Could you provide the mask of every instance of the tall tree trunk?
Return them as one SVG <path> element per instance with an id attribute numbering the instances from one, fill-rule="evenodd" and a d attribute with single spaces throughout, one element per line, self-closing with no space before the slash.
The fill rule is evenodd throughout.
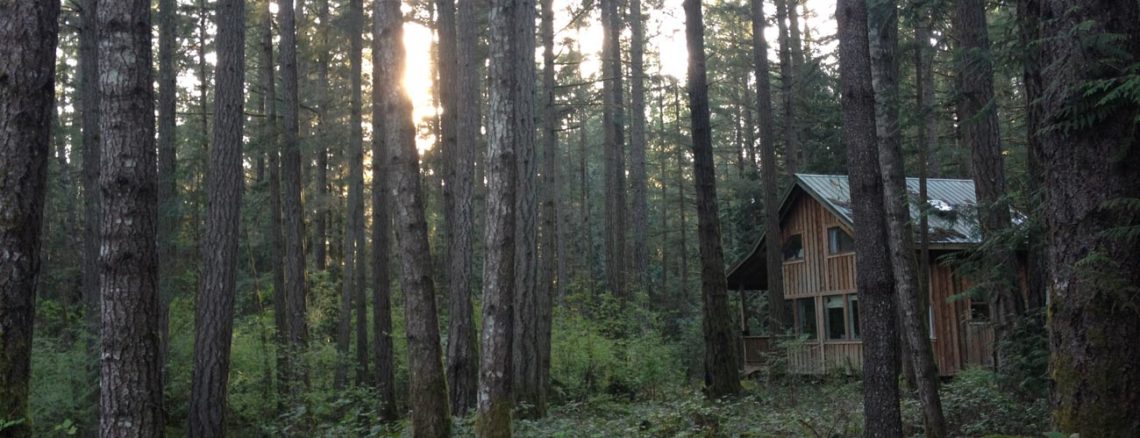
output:
<path id="1" fill-rule="evenodd" d="M 1041 69 L 1040 51 L 1041 37 L 1040 8 L 1036 0 L 1019 0 L 1016 7 L 1019 27 L 1019 39 L 1023 51 L 1022 72 L 1026 109 L 1026 164 L 1034 209 L 1032 217 L 1042 218 L 1044 212 L 1040 209 L 1043 204 L 1044 179 L 1040 145 L 1040 131 L 1042 126 L 1040 97 L 1042 93 L 1043 75 Z M 1048 258 L 1045 243 L 1047 236 L 1043 220 L 1031 221 L 1027 250 L 1027 309 L 1036 311 L 1040 317 L 1035 318 L 1034 324 L 1043 324 L 1043 315 L 1040 311 L 1046 307 L 1047 281 L 1048 273 L 1047 266 Z"/>
<path id="2" fill-rule="evenodd" d="M 515 10 L 512 48 L 518 56 L 510 60 L 517 79 L 513 107 L 518 114 L 529 115 L 515 119 L 514 131 L 516 163 L 518 167 L 516 189 L 515 287 L 514 308 L 515 315 L 512 353 L 514 382 L 512 388 L 516 404 L 533 406 L 533 410 L 520 409 L 520 417 L 536 416 L 544 410 L 540 393 L 542 384 L 539 372 L 539 330 L 540 307 L 545 297 L 541 297 L 537 280 L 537 224 L 538 220 L 537 183 L 537 154 L 535 142 L 535 126 L 533 117 L 535 72 L 534 58 L 535 48 L 535 5 L 533 0 L 523 0 Z"/>
<path id="3" fill-rule="evenodd" d="M 713 156 L 704 43 L 704 30 L 700 0 L 685 0 L 686 38 L 689 56 L 688 73 L 688 91 L 692 133 L 700 248 L 703 327 L 705 346 L 705 382 L 711 399 L 738 393 L 740 388 L 737 336 L 729 308 L 716 189 L 715 165 Z"/>
<path id="4" fill-rule="evenodd" d="M 301 392 L 308 384 L 307 370 L 301 353 L 306 349 L 308 336 L 306 321 L 306 298 L 305 267 L 303 241 L 304 237 L 303 210 L 301 199 L 301 161 L 299 139 L 299 115 L 296 23 L 294 13 L 293 0 L 280 0 L 278 15 L 280 34 L 280 65 L 283 87 L 283 123 L 281 176 L 283 180 L 281 197 L 284 249 L 282 264 L 284 268 L 284 295 L 286 318 L 287 353 L 290 362 L 287 375 L 288 392 L 291 403 L 301 403 Z"/>
<path id="5" fill-rule="evenodd" d="M 480 83 L 477 64 L 481 62 L 477 53 L 478 19 L 474 0 L 459 0 L 457 9 L 456 46 L 455 134 L 456 138 L 449 162 L 452 166 L 448 173 L 452 178 L 447 184 L 451 189 L 451 201 L 454 205 L 449 238 L 449 319 L 447 357 L 447 380 L 449 384 L 449 400 L 453 415 L 463 416 L 475 406 L 478 381 L 478 360 L 471 299 L 472 277 L 472 243 L 474 228 L 472 199 L 474 182 L 472 177 L 480 125 L 477 111 L 463 110 L 478 107 L 480 98 Z"/>
<path id="6" fill-rule="evenodd" d="M 385 44 L 392 44 L 382 33 L 387 22 L 385 5 L 380 2 L 373 2 L 371 59 L 373 84 L 371 89 L 372 113 L 372 156 L 371 161 L 373 172 L 371 191 L 372 195 L 372 230 L 373 314 L 373 347 L 376 363 L 375 381 L 379 399 L 378 414 L 379 420 L 386 423 L 395 421 L 397 417 L 395 401 L 395 366 L 392 334 L 391 283 L 390 268 L 392 225 L 390 209 L 392 204 L 388 181 L 390 171 L 387 158 L 390 147 L 385 139 L 386 113 L 383 104 L 385 89 L 390 85 L 384 75 L 384 56 Z"/>
<path id="7" fill-rule="evenodd" d="M 611 293 L 623 300 L 627 296 L 626 241 L 626 227 L 625 216 L 627 209 L 625 194 L 624 137 L 624 122 L 622 72 L 620 50 L 621 22 L 616 0 L 600 0 L 604 38 L 602 51 L 604 156 L 605 190 L 605 214 L 604 233 L 606 285 Z"/>
<path id="8" fill-rule="evenodd" d="M 393 86 L 384 76 L 383 56 L 384 44 L 390 44 L 381 33 L 386 20 L 382 2 L 374 1 L 372 15 L 372 128 L 372 263 L 373 283 L 372 300 L 373 322 L 373 349 L 376 361 L 375 385 L 381 405 L 377 407 L 381 422 L 392 422 L 397 420 L 396 405 L 396 361 L 392 347 L 391 262 L 392 236 L 391 195 L 388 191 L 389 170 L 388 163 L 388 142 L 384 137 L 385 115 L 383 101 L 387 88 Z"/>
<path id="9" fill-rule="evenodd" d="M 956 68 L 958 117 L 962 142 L 971 152 L 971 168 L 975 185 L 979 218 L 983 239 L 992 240 L 1010 227 L 1011 218 L 1006 194 L 1002 152 L 996 103 L 993 86 L 993 69 L 983 0 L 962 0 L 955 3 L 953 22 L 955 36 L 959 43 Z M 1018 292 L 1016 262 L 1012 250 L 995 244 L 991 254 L 986 255 L 994 269 L 978 282 L 983 284 L 990 300 L 995 324 L 998 371 L 1004 374 L 1009 361 L 1007 357 L 1012 344 L 1007 342 L 1019 315 L 1023 314 L 1024 304 Z"/>
<path id="10" fill-rule="evenodd" d="M 923 2 L 915 2 L 916 16 L 924 17 L 916 20 L 915 29 L 914 58 L 916 91 L 916 120 L 919 163 L 919 234 L 920 238 L 918 258 L 919 307 L 928 317 L 930 301 L 930 255 L 928 176 L 937 177 L 930 154 L 937 146 L 938 122 L 934 112 L 935 97 L 933 64 L 935 51 L 930 43 L 933 18 L 925 18 L 934 12 Z"/>
<path id="11" fill-rule="evenodd" d="M 678 143 L 676 150 L 677 174 L 678 207 L 679 215 L 680 253 L 681 264 L 680 269 L 681 285 L 678 296 L 687 296 L 689 284 L 689 265 L 687 211 L 686 201 L 684 168 L 685 168 L 684 138 L 681 131 L 681 119 L 680 86 L 674 82 L 673 87 L 675 91 L 674 98 L 674 123 L 676 127 L 676 136 Z"/>
<path id="12" fill-rule="evenodd" d="M 787 325 L 787 318 L 785 314 L 781 242 L 776 236 L 780 236 L 777 174 L 778 170 L 775 161 L 775 138 L 769 76 L 768 46 L 764 36 L 764 17 L 762 0 L 750 0 L 753 42 L 753 57 L 757 87 L 757 104 L 760 129 L 761 157 L 761 170 L 764 189 L 763 197 L 765 232 L 766 269 L 768 281 L 768 322 L 769 330 L 772 335 L 782 335 Z"/>
<path id="13" fill-rule="evenodd" d="M 328 0 L 316 0 L 317 18 L 319 25 L 315 30 L 317 37 L 317 58 L 315 67 L 316 81 L 312 83 L 315 88 L 317 111 L 315 172 L 315 205 L 313 223 L 312 251 L 316 270 L 322 271 L 327 270 L 329 222 L 331 212 L 327 206 L 331 204 L 328 179 L 329 151 L 326 145 L 330 140 L 329 116 L 328 112 L 332 99 L 328 92 L 329 84 L 328 74 L 330 53 L 333 49 L 329 42 L 332 27 L 330 24 Z M 345 339 L 345 351 L 341 366 L 346 366 L 348 341 Z M 306 24 L 303 15 L 300 17 L 302 34 Z M 301 10 L 303 0 L 298 0 L 297 10 Z M 351 282 L 347 277 L 352 273 L 346 270 L 344 280 Z M 306 70 L 299 67 L 302 76 L 307 76 Z M 349 32 L 351 37 L 360 33 Z"/>
<path id="14" fill-rule="evenodd" d="M 362 68 L 364 6 L 362 0 L 350 0 L 347 23 L 350 40 L 351 104 L 350 111 L 350 133 L 348 157 L 349 165 L 348 236 L 345 240 L 346 252 L 344 281 L 348 282 L 350 278 L 348 268 L 353 267 L 351 281 L 356 317 L 356 361 L 355 365 L 357 384 L 362 386 L 369 382 L 368 359 L 368 337 L 365 285 L 366 279 L 365 270 L 366 262 L 365 237 L 363 159 Z M 351 253 L 347 248 L 352 247 Z"/>
<path id="15" fill-rule="evenodd" d="M 350 124 L 350 137 L 344 153 L 348 166 L 347 184 L 348 194 L 343 248 L 342 292 L 339 305 L 336 347 L 338 356 L 334 373 L 334 388 L 340 389 L 347 385 L 353 308 L 355 293 L 355 273 L 356 267 L 355 228 L 356 204 L 362 193 L 356 191 L 356 179 L 358 167 L 361 177 L 361 192 L 363 183 L 362 156 L 362 132 L 357 136 L 360 124 L 360 65 L 361 59 L 360 27 L 356 16 L 358 0 L 350 0 L 344 21 L 347 26 L 346 32 L 350 39 L 350 62 L 352 93 Z M 316 85 L 322 91 L 318 121 L 318 135 L 323 136 L 329 132 L 327 108 L 331 100 L 326 92 L 328 67 L 325 56 L 321 55 L 317 66 L 318 78 Z M 318 21 L 327 26 L 328 12 L 328 0 L 318 0 Z M 329 49 L 327 32 L 322 32 L 321 54 Z M 322 145 L 318 154 L 318 161 L 324 156 L 327 162 L 327 151 Z M 322 220 L 328 216 L 318 212 L 316 220 Z M 328 166 L 318 166 L 318 175 Z M 323 189 L 318 183 L 318 193 Z M 324 234 L 318 232 L 317 239 Z M 326 195 L 318 194 L 320 198 Z"/>
<path id="16" fill-rule="evenodd" d="M 0 38 L 6 46 L 0 51 L 0 127 L 0 181 L 0 255 L 0 322 L 0 419 L 21 422 L 3 430 L 3 434 L 15 437 L 31 436 L 31 419 L 27 417 L 36 290 L 39 279 L 41 237 L 48 165 L 52 147 L 52 126 L 55 98 L 56 44 L 58 40 L 60 2 L 6 2 L 0 5 Z"/>
<path id="17" fill-rule="evenodd" d="M 99 282 L 99 247 L 100 211 L 101 197 L 98 187 L 100 146 L 99 115 L 100 96 L 98 82 L 99 75 L 97 42 L 98 30 L 96 13 L 99 0 L 82 0 L 81 25 L 79 40 L 79 63 L 82 136 L 82 173 L 84 220 L 83 257 L 81 279 L 81 285 L 86 306 L 86 318 L 92 332 L 97 338 L 100 332 L 99 317 L 100 313 Z M 93 355 L 93 361 L 97 356 Z"/>
<path id="18" fill-rule="evenodd" d="M 512 385 L 515 380 L 513 370 L 514 312 L 517 276 L 515 231 L 517 218 L 516 188 L 519 177 L 518 154 L 521 149 L 532 146 L 523 143 L 528 136 L 518 128 L 528 125 L 530 105 L 519 101 L 526 99 L 520 91 L 533 85 L 533 76 L 523 76 L 527 69 L 523 64 L 533 59 L 533 49 L 528 53 L 522 49 L 533 44 L 533 22 L 520 21 L 521 17 L 533 16 L 533 4 L 527 0 L 492 0 L 490 14 L 490 103 L 488 123 L 487 191 L 485 225 L 486 252 L 483 269 L 484 288 L 482 345 L 477 410 L 476 435 L 482 437 L 507 437 L 511 435 Z M 522 41 L 529 32 L 531 42 Z"/>
<path id="19" fill-rule="evenodd" d="M 788 7 L 787 2 L 792 0 L 775 0 L 776 10 L 776 20 L 778 28 L 781 89 L 783 108 L 783 124 L 785 144 L 784 160 L 786 169 L 790 178 L 794 180 L 794 174 L 799 171 L 800 155 L 799 133 L 797 128 L 798 122 L 796 114 L 796 96 L 794 90 L 794 83 L 796 74 L 792 47 L 786 22 L 788 15 Z"/>
<path id="20" fill-rule="evenodd" d="M 385 117 L 383 135 L 388 147 L 384 157 L 392 173 L 388 175 L 389 191 L 394 196 L 396 236 L 401 255 L 401 284 L 405 297 L 405 315 L 408 346 L 409 404 L 414 407 L 411 420 L 415 436 L 440 437 L 449 435 L 450 421 L 442 361 L 433 283 L 431 275 L 431 261 L 425 216 L 419 163 L 415 141 L 415 126 L 412 119 L 412 105 L 401 84 L 405 57 L 402 28 L 403 18 L 399 0 L 381 0 L 375 25 L 380 49 L 379 64 L 383 66 L 375 79 L 381 88 L 381 108 Z"/>
<path id="21" fill-rule="evenodd" d="M 1105 99 L 1127 81 L 1137 81 L 1135 66 L 1140 59 L 1140 4 L 1131 2 L 1059 1 L 1039 3 L 1044 36 L 1076 34 L 1076 38 L 1045 38 L 1040 51 L 1042 78 L 1040 148 L 1045 179 L 1046 221 L 1048 231 L 1050 286 L 1049 320 L 1053 418 L 1055 429 L 1087 436 L 1134 436 L 1140 428 L 1140 369 L 1135 365 L 1140 359 L 1140 320 L 1136 313 L 1136 285 L 1140 284 L 1140 250 L 1134 234 L 1140 223 L 1134 206 L 1140 196 L 1140 129 L 1136 129 L 1140 106 L 1134 98 Z M 1081 122 L 1091 111 L 1104 117 L 1090 124 Z M 1108 85 L 1107 90 L 1086 94 L 1090 84 Z M 1111 47 L 1090 45 L 1086 41 L 1105 41 L 1112 37 Z M 1121 232 L 1131 229 L 1131 237 Z"/>
<path id="22" fill-rule="evenodd" d="M 853 207 L 856 254 L 856 283 L 860 305 L 860 326 L 862 331 L 864 355 L 863 367 L 864 379 L 864 432 L 871 437 L 901 437 L 898 379 L 899 338 L 896 334 L 897 317 L 892 270 L 887 244 L 888 232 L 884 221 L 883 186 L 877 152 L 875 109 L 869 48 L 866 3 L 861 0 L 841 0 L 837 7 L 843 140 L 847 147 L 851 198 Z"/>
<path id="23" fill-rule="evenodd" d="M 175 272 L 178 218 L 176 142 L 176 106 L 177 96 L 175 56 L 177 25 L 176 0 L 159 0 L 159 30 L 158 125 L 158 195 L 159 202 L 158 233 L 158 246 L 160 297 L 160 316 L 163 372 L 165 381 L 165 365 L 167 361 L 169 348 L 169 302 L 173 297 Z"/>
<path id="24" fill-rule="evenodd" d="M 579 253 L 581 257 L 580 264 L 580 278 L 594 280 L 595 253 L 592 229 L 590 225 L 591 210 L 590 197 L 590 178 L 588 168 L 588 132 L 589 116 L 583 108 L 578 116 L 580 125 L 578 143 L 578 166 L 580 190 L 580 230 Z"/>
<path id="25" fill-rule="evenodd" d="M 641 0 L 630 0 L 629 22 L 631 31 L 630 50 L 631 99 L 630 136 L 630 173 L 632 225 L 632 240 L 631 244 L 633 265 L 630 270 L 635 290 L 647 290 L 649 286 L 648 274 L 649 270 L 647 183 L 645 116 L 645 77 L 643 56 L 645 40 Z"/>
<path id="26" fill-rule="evenodd" d="M 158 331 L 160 319 L 157 283 L 156 242 L 157 202 L 154 98 L 152 76 L 150 2 L 145 0 L 101 1 L 98 9 L 100 120 L 101 142 L 99 186 L 103 197 L 99 212 L 103 219 L 100 229 L 101 362 L 100 431 L 102 436 L 163 436 L 163 399 Z"/>
<path id="27" fill-rule="evenodd" d="M 560 215 L 561 183 L 559 162 L 558 137 L 560 119 L 555 91 L 554 23 L 553 0 L 542 0 L 541 5 L 541 38 L 543 43 L 542 100 L 543 107 L 542 116 L 542 169 L 543 180 L 542 189 L 541 258 L 540 281 L 536 291 L 538 296 L 537 311 L 537 387 L 529 393 L 531 400 L 519 399 L 533 406 L 532 412 L 536 417 L 545 415 L 550 382 L 551 330 L 553 304 L 555 292 L 565 280 L 558 275 L 563 256 L 560 245 Z"/>
<path id="28" fill-rule="evenodd" d="M 237 273 L 241 207 L 244 182 L 242 147 L 243 143 L 244 103 L 245 0 L 221 0 L 217 3 L 218 43 L 218 61 L 215 71 L 215 90 L 213 147 L 210 151 L 208 198 L 202 257 L 202 279 L 196 300 L 194 358 L 189 416 L 189 434 L 198 437 L 225 437 L 225 414 Z"/>
<path id="29" fill-rule="evenodd" d="M 83 198 L 83 238 L 81 272 L 81 288 L 85 311 L 85 322 L 89 331 L 93 336 L 88 343 L 88 363 L 84 374 L 94 379 L 84 401 L 89 405 L 96 405 L 100 399 L 98 378 L 100 370 L 98 356 L 100 327 L 99 242 L 101 196 L 98 188 L 100 147 L 99 118 L 100 96 L 98 82 L 98 30 L 96 13 L 98 0 L 81 0 L 78 63 L 80 113 L 82 130 L 81 137 L 82 162 L 81 179 Z M 92 417 L 83 418 L 81 422 L 86 425 L 84 433 L 90 435 L 98 434 L 98 412 Z"/>
<path id="30" fill-rule="evenodd" d="M 282 264 L 284 243 L 282 225 L 281 188 L 279 154 L 279 138 L 273 48 L 272 14 L 269 9 L 270 2 L 266 1 L 261 11 L 263 15 L 261 39 L 260 75 L 264 88 L 263 104 L 265 108 L 266 116 L 263 128 L 265 139 L 268 149 L 270 220 L 270 262 L 272 273 L 276 352 L 276 373 L 279 395 L 285 395 L 288 378 L 287 329 L 288 331 L 284 293 L 284 269 Z"/>
<path id="31" fill-rule="evenodd" d="M 913 231 L 910 220 L 910 207 L 902 153 L 899 118 L 898 14 L 894 0 L 878 0 L 871 3 L 868 24 L 873 86 L 877 102 L 875 108 L 877 139 L 879 143 L 878 162 L 883 178 L 882 200 L 885 214 L 890 262 L 896 283 L 898 312 L 906 346 L 901 351 L 913 370 L 915 387 L 923 410 L 926 437 L 946 437 L 946 425 L 938 392 L 939 377 L 926 327 L 926 309 L 919 304 L 920 290 L 916 265 Z"/>
<path id="32" fill-rule="evenodd" d="M 197 121 L 199 125 L 199 153 L 202 161 L 207 161 L 210 143 L 209 128 L 209 111 L 208 96 L 210 83 L 208 79 L 206 54 L 207 50 L 207 41 L 208 11 L 207 0 L 197 0 L 196 53 L 198 82 L 197 86 L 198 92 L 197 100 L 198 108 Z M 191 199 L 192 234 L 195 253 L 199 254 L 201 250 L 204 219 L 203 214 L 205 199 L 204 188 L 208 177 L 205 172 L 192 172 L 196 178 L 194 182 L 194 193 Z M 200 281 L 200 271 L 198 279 Z"/>

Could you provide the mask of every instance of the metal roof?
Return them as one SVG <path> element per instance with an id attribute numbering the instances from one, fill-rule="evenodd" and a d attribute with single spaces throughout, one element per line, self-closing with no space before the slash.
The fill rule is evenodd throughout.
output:
<path id="1" fill-rule="evenodd" d="M 929 235 L 932 245 L 981 244 L 981 236 L 974 210 L 976 200 L 974 180 L 927 178 L 929 213 L 928 212 Z M 847 175 L 830 175 L 796 174 L 797 183 L 816 199 L 848 225 L 853 225 L 853 217 L 850 203 L 850 189 Z M 919 186 L 919 178 L 907 178 L 907 187 L 912 223 L 918 224 L 920 214 L 918 194 Z"/>
<path id="2" fill-rule="evenodd" d="M 933 249 L 959 249 L 981 243 L 981 235 L 974 209 L 976 201 L 974 180 L 927 178 L 929 214 L 928 219 L 930 243 Z M 784 196 L 780 206 L 781 221 L 790 208 L 799 191 L 815 199 L 848 226 L 854 229 L 848 177 L 844 175 L 795 174 L 795 183 Z M 761 289 L 767 284 L 764 263 L 764 235 L 761 235 L 750 253 L 730 269 L 728 277 L 730 287 L 740 287 Z M 918 200 L 919 178 L 907 178 L 911 220 L 916 226 L 920 218 Z"/>

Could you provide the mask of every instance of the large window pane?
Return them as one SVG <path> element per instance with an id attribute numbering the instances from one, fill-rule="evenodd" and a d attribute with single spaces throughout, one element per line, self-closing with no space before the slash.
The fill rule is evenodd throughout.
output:
<path id="1" fill-rule="evenodd" d="M 825 310 L 825 322 L 828 339 L 833 340 L 840 340 L 845 338 L 844 298 L 841 294 L 834 296 L 829 296 L 824 298 Z"/>
<path id="2" fill-rule="evenodd" d="M 852 339 L 860 339 L 859 309 L 858 296 L 853 294 L 848 296 L 848 303 L 850 331 Z"/>
<path id="3" fill-rule="evenodd" d="M 828 240 L 829 254 L 839 254 L 855 251 L 855 246 L 853 238 L 845 231 L 839 227 L 831 227 L 827 230 Z"/>
<path id="4" fill-rule="evenodd" d="M 811 339 L 817 338 L 816 316 L 814 298 L 803 298 L 796 300 L 797 312 L 796 311 L 797 320 L 797 333 L 807 335 Z"/>

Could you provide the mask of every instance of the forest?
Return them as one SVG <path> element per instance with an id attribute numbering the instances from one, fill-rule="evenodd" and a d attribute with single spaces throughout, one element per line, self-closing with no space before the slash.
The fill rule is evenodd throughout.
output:
<path id="1" fill-rule="evenodd" d="M 1140 422 L 1140 0 L 0 0 L 0 436 L 199 437 L 243 436 L 712 437 L 1137 437 Z"/>

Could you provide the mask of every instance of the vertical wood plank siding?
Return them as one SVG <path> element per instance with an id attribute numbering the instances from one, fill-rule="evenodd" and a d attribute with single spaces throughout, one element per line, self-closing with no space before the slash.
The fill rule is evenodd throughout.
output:
<path id="1" fill-rule="evenodd" d="M 824 314 L 820 297 L 839 294 L 855 294 L 855 262 L 853 253 L 829 255 L 827 230 L 832 227 L 840 227 L 850 234 L 854 233 L 819 202 L 807 195 L 794 200 L 781 225 L 781 242 L 799 233 L 803 241 L 804 260 L 784 263 L 785 299 L 794 299 L 815 297 L 817 338 L 787 348 L 788 371 L 794 373 L 816 374 L 834 370 L 859 370 L 863 361 L 862 343 L 858 340 L 825 340 Z M 931 302 L 934 321 L 933 337 L 932 341 L 940 374 L 945 376 L 954 375 L 969 365 L 992 366 L 993 330 L 989 323 L 970 322 L 969 299 L 952 299 L 967 287 L 964 281 L 954 275 L 950 268 L 942 264 L 932 263 L 930 279 Z"/>

